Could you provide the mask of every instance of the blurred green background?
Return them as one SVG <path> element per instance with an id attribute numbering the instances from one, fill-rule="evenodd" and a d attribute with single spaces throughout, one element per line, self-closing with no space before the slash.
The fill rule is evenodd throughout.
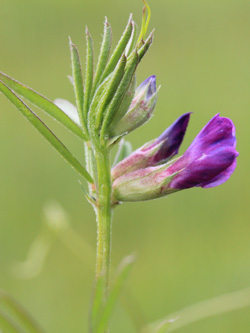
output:
<path id="1" fill-rule="evenodd" d="M 249 100 L 250 60 L 250 0 L 212 0 L 208 1 L 192 0 L 152 0 L 150 4 L 152 11 L 151 29 L 156 28 L 154 44 L 138 69 L 138 83 L 154 73 L 157 77 L 157 83 L 162 85 L 155 114 L 151 121 L 128 137 L 135 148 L 156 137 L 180 115 L 189 111 L 193 111 L 189 128 L 180 152 L 184 152 L 194 137 L 215 113 L 232 118 L 236 126 L 239 156 L 237 169 L 230 180 L 222 186 L 212 189 L 192 189 L 158 200 L 149 202 L 125 204 L 116 209 L 114 218 L 112 259 L 114 268 L 126 254 L 136 253 L 137 260 L 126 284 L 137 305 L 132 309 L 138 320 L 142 315 L 147 323 L 198 301 L 250 286 L 250 233 L 249 174 L 250 164 L 249 137 L 250 105 Z M 52 200 L 58 201 L 69 214 L 73 228 L 95 249 L 96 230 L 92 208 L 85 202 L 76 174 L 4 98 L 0 96 L 0 143 L 1 157 L 0 192 L 0 288 L 8 291 L 27 307 L 49 333 L 87 332 L 88 310 L 92 287 L 93 271 L 74 256 L 55 237 L 51 239 L 52 245 L 43 269 L 40 274 L 32 279 L 20 279 L 11 273 L 13 262 L 25 260 L 31 243 L 42 230 L 44 204 Z M 67 0 L 1 0 L 0 17 L 0 70 L 42 93 L 52 100 L 59 97 L 74 101 L 72 88 L 66 76 L 70 73 L 70 58 L 68 44 L 68 35 L 77 44 L 82 57 L 84 56 L 84 30 L 86 23 L 94 39 L 97 55 L 100 45 L 104 16 L 108 16 L 113 29 L 114 43 L 118 39 L 127 21 L 129 13 L 134 13 L 134 18 L 140 25 L 142 3 L 138 0 L 117 1 Z M 250 332 L 250 308 L 241 310 L 202 321 L 179 330 L 180 333 Z M 118 305 L 113 316 L 111 332 L 127 333 L 136 331 L 123 307 Z M 45 116 L 45 119 L 77 156 L 83 155 L 81 142 Z"/>

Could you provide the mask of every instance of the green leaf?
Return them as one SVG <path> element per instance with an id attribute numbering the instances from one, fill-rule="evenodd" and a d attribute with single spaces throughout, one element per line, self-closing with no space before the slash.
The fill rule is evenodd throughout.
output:
<path id="1" fill-rule="evenodd" d="M 100 81 L 102 82 L 109 74 L 113 71 L 122 55 L 125 51 L 125 49 L 131 37 L 134 27 L 132 21 L 132 16 L 130 16 L 129 21 L 112 55 L 103 73 Z"/>
<path id="2" fill-rule="evenodd" d="M 102 75 L 104 71 L 107 64 L 110 53 L 112 40 L 112 32 L 111 27 L 106 18 L 105 20 L 104 27 L 104 32 L 103 39 L 100 51 L 97 65 L 96 70 L 96 72 L 93 85 L 92 93 L 92 97 L 100 81 Z"/>
<path id="3" fill-rule="evenodd" d="M 0 304 L 9 310 L 12 313 L 8 315 L 4 312 L 0 310 L 0 327 L 2 330 L 5 326 L 7 331 L 3 330 L 3 332 L 9 332 L 7 333 L 15 332 L 22 333 L 20 332 L 37 333 L 42 333 L 43 331 L 36 322 L 26 310 L 15 300 L 7 293 L 4 291 L 0 291 Z M 14 321 L 17 320 L 18 324 Z M 23 327 L 24 329 L 20 328 Z"/>
<path id="4" fill-rule="evenodd" d="M 139 61 L 140 62 L 141 60 L 147 52 L 153 41 L 153 30 L 145 42 L 139 49 L 138 51 Z"/>
<path id="5" fill-rule="evenodd" d="M 132 20 L 133 30 L 132 35 L 128 44 L 129 48 L 127 52 L 127 53 L 129 56 L 135 47 L 136 45 L 137 32 L 138 28 L 135 22 L 133 21 Z"/>
<path id="6" fill-rule="evenodd" d="M 89 114 L 95 113 L 98 105 L 103 96 L 104 95 L 111 78 L 111 73 L 98 87 L 91 102 L 91 104 L 89 108 Z"/>
<path id="7" fill-rule="evenodd" d="M 72 43 L 71 39 L 69 39 L 70 45 L 71 56 L 72 70 L 72 74 L 74 82 L 74 88 L 77 107 L 77 109 L 80 121 L 84 131 L 87 136 L 86 119 L 84 119 L 83 109 L 84 105 L 84 91 L 82 73 L 79 54 L 76 45 Z"/>
<path id="8" fill-rule="evenodd" d="M 91 113 L 95 112 L 96 109 L 106 90 L 111 78 L 112 74 L 110 74 L 98 87 L 92 99 L 89 109 L 89 113 Z"/>
<path id="9" fill-rule="evenodd" d="M 129 141 L 124 141 L 126 140 L 122 139 L 121 140 L 119 143 L 117 154 L 116 154 L 114 162 L 112 167 L 113 167 L 121 161 L 132 153 L 132 146 Z"/>
<path id="10" fill-rule="evenodd" d="M 25 99 L 41 109 L 63 125 L 79 137 L 84 140 L 86 140 L 86 137 L 82 131 L 64 112 L 51 101 L 37 92 L 10 77 L 5 74 L 0 72 L 0 79 L 9 87 L 15 92 L 25 98 Z"/>
<path id="11" fill-rule="evenodd" d="M 84 99 L 84 118 L 87 122 L 87 114 L 89 109 L 90 99 L 93 81 L 93 74 L 94 62 L 93 43 L 92 38 L 86 26 L 86 67 L 85 80 Z"/>
<path id="12" fill-rule="evenodd" d="M 115 306 L 119 296 L 121 290 L 128 275 L 135 260 L 135 257 L 132 255 L 123 259 L 123 260 L 119 266 L 118 269 L 117 275 L 107 300 L 100 317 L 99 324 L 98 324 L 96 332 L 100 333 L 104 332 L 107 327 L 108 322 Z"/>
<path id="13" fill-rule="evenodd" d="M 116 67 L 115 71 L 112 73 L 110 79 L 99 103 L 98 104 L 97 108 L 92 108 L 92 106 L 90 110 L 89 123 L 94 122 L 95 130 L 98 130 L 101 124 L 104 115 L 103 115 L 106 108 L 111 101 L 121 81 L 123 76 L 126 63 L 126 59 L 125 55 L 123 55 L 120 60 Z"/>
<path id="14" fill-rule="evenodd" d="M 110 74 L 98 87 L 91 102 L 91 104 L 89 108 L 88 117 L 88 129 L 91 137 L 93 141 L 93 143 L 97 141 L 96 140 L 95 137 L 98 136 L 96 132 L 96 113 L 98 109 L 98 105 L 102 100 L 105 93 L 107 89 L 108 83 L 109 85 L 110 79 L 112 74 Z"/>
<path id="15" fill-rule="evenodd" d="M 104 139 L 111 125 L 111 123 L 115 116 L 117 111 L 118 111 L 127 90 L 131 82 L 138 64 L 138 57 L 137 52 L 134 52 L 133 57 L 130 58 L 130 61 L 128 61 L 126 66 L 124 75 L 118 88 L 108 108 L 108 109 L 105 114 L 102 126 L 101 133 L 101 139 Z"/>
<path id="16" fill-rule="evenodd" d="M 14 92 L 6 85 L 0 80 L 0 90 L 10 101 L 25 117 L 40 133 L 64 158 L 67 161 L 75 168 L 78 173 L 84 177 L 87 181 L 92 183 L 93 181 L 91 177 L 85 169 L 79 162 L 54 134 L 42 121 L 20 98 L 16 96 Z"/>

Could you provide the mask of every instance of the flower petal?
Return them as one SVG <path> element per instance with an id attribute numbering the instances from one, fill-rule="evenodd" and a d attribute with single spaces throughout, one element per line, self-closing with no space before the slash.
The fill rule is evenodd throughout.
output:
<path id="1" fill-rule="evenodd" d="M 171 188 L 180 189 L 185 189 L 197 186 L 209 185 L 211 181 L 212 182 L 216 181 L 218 176 L 226 170 L 233 164 L 238 154 L 233 147 L 222 147 L 221 149 L 217 149 L 214 151 L 210 151 L 207 155 L 205 151 L 199 158 L 192 161 L 181 170 L 180 166 L 180 162 L 177 170 L 174 164 L 170 167 L 168 171 L 175 172 L 180 171 L 174 178 L 171 182 L 170 185 Z M 185 155 L 183 155 L 181 159 L 185 159 Z"/>
<path id="2" fill-rule="evenodd" d="M 233 163 L 226 169 L 208 182 L 204 183 L 201 183 L 200 186 L 204 188 L 209 188 L 217 186 L 222 184 L 228 180 L 235 169 L 237 164 L 237 160 L 235 159 Z"/>
<path id="3" fill-rule="evenodd" d="M 196 137 L 190 146 L 185 153 L 187 156 L 190 155 L 191 159 L 195 159 L 195 158 L 200 156 L 204 152 L 213 151 L 218 148 L 224 146 L 229 146 L 236 147 L 235 128 L 233 122 L 228 118 L 220 117 L 218 113 L 217 115 L 213 117 L 210 121 L 201 131 Z"/>
<path id="4" fill-rule="evenodd" d="M 164 161 L 169 158 L 172 157 L 177 154 L 180 146 L 183 140 L 187 127 L 190 117 L 191 113 L 186 113 L 181 116 L 168 128 L 162 133 L 154 143 L 154 145 L 159 144 L 157 143 L 163 142 L 163 143 L 160 148 L 156 153 L 153 158 L 152 163 L 152 165 L 155 165 L 160 162 Z"/>

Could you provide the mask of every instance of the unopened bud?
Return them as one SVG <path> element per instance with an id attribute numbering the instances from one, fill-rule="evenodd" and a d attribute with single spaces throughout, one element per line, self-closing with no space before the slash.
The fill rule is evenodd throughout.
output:
<path id="1" fill-rule="evenodd" d="M 126 114 L 117 122 L 113 125 L 112 132 L 112 136 L 118 136 L 123 135 L 132 131 L 142 125 L 150 119 L 154 110 L 156 103 L 158 92 L 156 89 L 156 83 L 155 76 L 151 76 L 142 83 L 142 84 L 137 87 L 134 97 Z"/>

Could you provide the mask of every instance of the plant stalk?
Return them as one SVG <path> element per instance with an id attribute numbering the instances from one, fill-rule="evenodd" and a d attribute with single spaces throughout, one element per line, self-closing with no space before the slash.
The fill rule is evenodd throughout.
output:
<path id="1" fill-rule="evenodd" d="M 97 279 L 102 273 L 104 277 L 106 289 L 108 289 L 109 285 L 110 258 L 111 244 L 111 227 L 112 219 L 111 196 L 112 187 L 111 182 L 109 152 L 102 153 L 97 153 L 96 157 L 98 176 L 98 194 L 97 217 L 97 250 L 96 273 L 96 277 Z"/>
<path id="2" fill-rule="evenodd" d="M 100 313 L 105 305 L 109 293 L 111 253 L 111 237 L 112 215 L 111 195 L 112 191 L 112 186 L 110 168 L 110 153 L 108 149 L 103 148 L 95 151 L 95 156 L 97 171 L 97 194 L 98 192 L 96 209 L 97 229 L 97 240 L 96 261 L 95 284 L 95 289 L 93 303 L 92 314 L 93 332 L 97 332 L 95 329 L 98 325 Z M 109 332 L 107 327 L 105 332 Z"/>

